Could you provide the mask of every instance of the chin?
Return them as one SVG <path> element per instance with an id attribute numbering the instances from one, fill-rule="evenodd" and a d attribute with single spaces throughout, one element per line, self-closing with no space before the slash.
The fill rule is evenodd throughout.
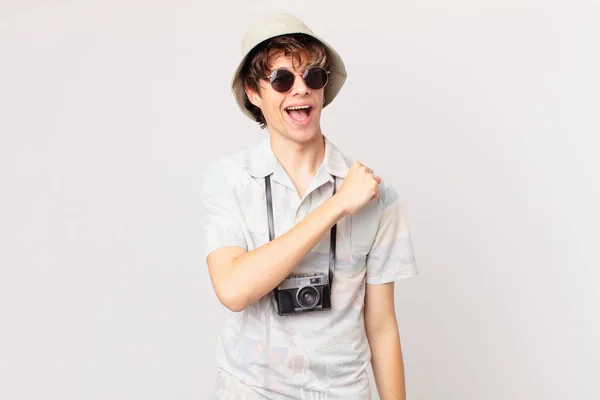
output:
<path id="1" fill-rule="evenodd" d="M 287 139 L 297 143 L 308 143 L 321 135 L 321 131 L 319 123 L 319 115 L 317 114 L 314 119 L 305 125 L 299 125 L 291 123 L 286 119 L 281 120 L 279 126 L 276 126 L 269 130 L 273 133 L 286 138 Z"/>
<path id="2" fill-rule="evenodd" d="M 321 133 L 319 129 L 315 128 L 310 129 L 304 129 L 300 130 L 288 131 L 291 140 L 301 143 L 307 143 L 316 139 L 314 138 L 320 137 Z"/>

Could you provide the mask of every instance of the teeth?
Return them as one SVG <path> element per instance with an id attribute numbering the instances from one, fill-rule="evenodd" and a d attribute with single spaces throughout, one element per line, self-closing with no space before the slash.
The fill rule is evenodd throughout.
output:
<path id="1" fill-rule="evenodd" d="M 299 106 L 295 107 L 290 107 L 286 109 L 288 110 L 296 110 L 303 109 L 307 109 L 311 106 Z"/>

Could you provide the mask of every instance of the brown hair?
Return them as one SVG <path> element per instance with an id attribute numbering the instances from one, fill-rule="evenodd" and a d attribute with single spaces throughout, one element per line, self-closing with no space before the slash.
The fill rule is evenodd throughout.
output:
<path id="1" fill-rule="evenodd" d="M 248 87 L 260 94 L 260 90 L 259 79 L 265 77 L 270 71 L 273 62 L 281 55 L 292 58 L 292 65 L 296 68 L 304 64 L 302 60 L 306 59 L 308 65 L 320 66 L 328 70 L 328 62 L 327 51 L 324 45 L 316 39 L 308 35 L 297 33 L 299 34 L 289 34 L 275 37 L 263 42 L 258 45 L 250 52 L 242 69 L 240 74 L 243 87 Z M 260 108 L 251 103 L 246 94 L 244 92 L 244 105 L 252 114 L 254 118 L 260 125 L 263 130 L 266 126 L 266 121 Z"/>

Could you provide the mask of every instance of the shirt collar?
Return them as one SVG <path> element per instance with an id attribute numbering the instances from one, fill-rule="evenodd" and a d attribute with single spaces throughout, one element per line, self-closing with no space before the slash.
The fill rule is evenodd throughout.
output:
<path id="1" fill-rule="evenodd" d="M 270 143 L 270 137 L 268 136 L 251 149 L 248 156 L 248 170 L 251 176 L 259 179 L 271 174 L 278 175 L 278 172 L 285 172 L 273 153 Z M 344 156 L 337 147 L 329 140 L 327 136 L 323 135 L 325 144 L 325 150 L 324 159 L 319 170 L 324 167 L 326 172 L 330 175 L 340 178 L 345 178 L 348 172 L 351 161 Z M 333 181 L 333 177 L 328 180 Z"/>

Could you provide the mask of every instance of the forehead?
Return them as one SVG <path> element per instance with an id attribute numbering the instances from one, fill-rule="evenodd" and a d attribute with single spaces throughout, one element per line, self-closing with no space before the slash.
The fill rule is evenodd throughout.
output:
<path id="1" fill-rule="evenodd" d="M 294 58 L 290 55 L 285 55 L 281 52 L 280 54 L 273 56 L 270 62 L 270 69 L 273 70 L 280 68 L 286 68 L 292 70 L 301 71 L 305 69 L 309 65 L 310 61 L 308 56 L 304 54 L 301 55 L 302 61 L 301 65 L 299 62 L 298 56 L 294 56 Z"/>

